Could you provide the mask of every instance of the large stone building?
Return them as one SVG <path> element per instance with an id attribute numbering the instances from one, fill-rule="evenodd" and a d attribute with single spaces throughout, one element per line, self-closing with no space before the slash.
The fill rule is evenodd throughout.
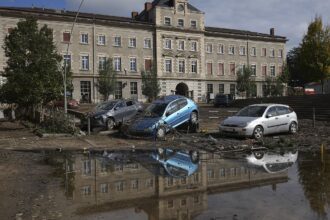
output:
<path id="1" fill-rule="evenodd" d="M 156 67 L 161 87 L 161 96 L 176 93 L 188 96 L 199 102 L 206 101 L 209 94 L 224 93 L 224 94 L 235 93 L 237 71 L 244 66 L 250 65 L 255 73 L 255 79 L 257 83 L 256 96 L 263 96 L 263 86 L 266 76 L 275 77 L 281 73 L 285 56 L 286 37 L 276 36 L 273 27 L 268 34 L 238 30 L 210 27 L 205 26 L 205 14 L 193 6 L 186 0 L 155 0 L 151 3 L 147 2 L 142 13 L 132 12 L 131 18 L 83 13 L 80 13 L 71 37 L 70 32 L 76 12 L 33 8 L 0 8 L 0 45 L 2 49 L 4 36 L 14 27 L 19 20 L 29 16 L 36 16 L 40 25 L 47 24 L 54 32 L 54 37 L 58 50 L 71 65 L 74 76 L 74 87 L 73 98 L 97 103 L 102 97 L 97 91 L 98 71 L 103 68 L 106 58 L 113 58 L 114 68 L 118 74 L 118 83 L 115 94 L 116 98 L 136 98 L 144 100 L 141 89 L 141 71 Z M 0 71 L 5 67 L 6 61 L 3 50 L 0 48 Z M 65 54 L 69 43 L 69 55 Z"/>

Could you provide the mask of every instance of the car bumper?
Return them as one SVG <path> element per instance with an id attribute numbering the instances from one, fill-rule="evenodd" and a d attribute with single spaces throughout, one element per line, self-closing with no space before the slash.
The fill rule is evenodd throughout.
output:
<path id="1" fill-rule="evenodd" d="M 220 133 L 233 135 L 242 136 L 252 136 L 253 132 L 253 128 L 245 127 L 244 128 L 238 127 L 219 126 L 219 129 Z"/>
<path id="2" fill-rule="evenodd" d="M 129 130 L 129 135 L 139 137 L 153 137 L 154 133 L 154 132 L 148 130 L 142 131 L 144 130 Z"/>
<path id="3" fill-rule="evenodd" d="M 91 118 L 90 121 L 90 125 L 92 128 L 101 127 L 106 127 L 106 122 L 101 119 L 99 119 Z M 88 119 L 86 119 L 82 121 L 82 126 L 87 127 L 88 125 Z"/>

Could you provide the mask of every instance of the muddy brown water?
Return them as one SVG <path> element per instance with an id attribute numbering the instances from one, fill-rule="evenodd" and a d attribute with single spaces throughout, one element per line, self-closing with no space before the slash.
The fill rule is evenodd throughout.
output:
<path id="1" fill-rule="evenodd" d="M 295 150 L 262 150 L 250 152 L 215 154 L 202 151 L 187 151 L 162 148 L 153 150 L 103 151 L 86 150 L 82 151 L 42 151 L 28 152 L 0 151 L 0 170 L 2 174 L 0 181 L 0 219 L 192 219 L 228 219 L 232 220 L 251 219 L 289 219 L 329 219 L 330 211 L 330 152 L 299 152 Z"/>

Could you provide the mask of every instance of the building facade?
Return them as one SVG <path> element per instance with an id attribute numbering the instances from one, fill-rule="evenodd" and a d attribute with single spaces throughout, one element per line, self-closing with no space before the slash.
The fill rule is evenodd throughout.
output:
<path id="1" fill-rule="evenodd" d="M 210 27 L 205 26 L 205 14 L 193 6 L 186 0 L 156 0 L 146 3 L 142 13 L 132 12 L 131 18 L 81 13 L 71 35 L 71 29 L 76 12 L 33 8 L 0 8 L 0 39 L 4 38 L 16 24 L 19 20 L 29 16 L 36 16 L 41 27 L 44 23 L 53 29 L 55 42 L 59 53 L 63 54 L 63 59 L 71 64 L 73 75 L 74 90 L 72 95 L 75 99 L 88 102 L 98 102 L 104 98 L 97 92 L 97 83 L 100 69 L 104 68 L 106 59 L 111 58 L 118 77 L 117 88 L 115 92 L 115 98 L 135 98 L 141 100 L 145 100 L 141 90 L 141 71 L 148 71 L 155 67 L 157 72 L 161 88 L 160 95 L 179 94 L 191 97 L 198 102 L 205 102 L 211 94 L 224 93 L 222 94 L 236 93 L 236 80 L 238 70 L 246 66 L 251 66 L 255 73 L 256 89 L 256 96 L 262 96 L 266 76 L 276 77 L 281 73 L 285 57 L 286 37 L 276 36 L 273 27 L 268 34 L 238 30 Z M 3 50 L 0 49 L 0 72 L 6 66 L 6 60 Z M 1 49 L 3 45 L 3 40 L 0 41 Z M 66 51 L 69 45 L 69 52 L 67 56 Z"/>

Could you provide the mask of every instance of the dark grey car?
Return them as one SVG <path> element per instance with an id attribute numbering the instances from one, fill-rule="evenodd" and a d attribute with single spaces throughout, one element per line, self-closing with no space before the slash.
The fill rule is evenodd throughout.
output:
<path id="1" fill-rule="evenodd" d="M 142 104 L 137 101 L 133 100 L 110 100 L 112 101 L 107 101 L 100 104 L 96 106 L 95 111 L 89 115 L 91 123 L 92 128 L 98 127 L 102 127 L 111 130 L 122 123 L 127 121 L 133 118 L 137 114 L 143 110 Z"/>

